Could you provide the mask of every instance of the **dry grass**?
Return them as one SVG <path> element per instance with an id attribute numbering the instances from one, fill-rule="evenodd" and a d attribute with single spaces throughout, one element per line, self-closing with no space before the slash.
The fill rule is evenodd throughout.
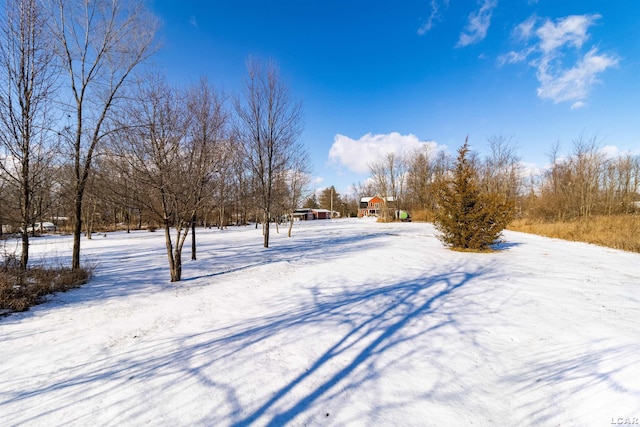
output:
<path id="1" fill-rule="evenodd" d="M 507 228 L 511 230 L 518 231 L 574 241 L 580 241 L 623 250 L 640 253 L 640 215 L 619 215 L 617 216 L 599 216 L 593 217 L 588 220 L 580 220 L 552 223 L 528 219 L 520 219 L 513 221 Z"/>
<path id="2" fill-rule="evenodd" d="M 87 269 L 72 270 L 68 268 L 32 267 L 25 271 L 20 271 L 18 261 L 13 257 L 8 257 L 0 267 L 0 315 L 28 310 L 32 306 L 43 302 L 45 296 L 56 292 L 62 292 L 79 287 L 86 283 L 91 275 L 91 271 Z"/>
<path id="3" fill-rule="evenodd" d="M 427 210 L 418 209 L 414 210 L 411 210 L 410 213 L 412 221 L 417 222 L 433 222 L 434 218 L 434 216 L 433 211 Z"/>

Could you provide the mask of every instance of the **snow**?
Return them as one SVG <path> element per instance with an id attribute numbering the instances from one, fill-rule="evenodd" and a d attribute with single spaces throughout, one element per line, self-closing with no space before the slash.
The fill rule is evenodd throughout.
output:
<path id="1" fill-rule="evenodd" d="M 482 254 L 453 252 L 441 246 L 430 223 L 379 224 L 369 219 L 296 222 L 291 239 L 284 230 L 271 233 L 271 248 L 263 249 L 261 231 L 248 227 L 198 231 L 198 261 L 185 249 L 183 282 L 170 284 L 163 235 L 158 232 L 111 233 L 82 241 L 84 260 L 95 268 L 95 276 L 85 287 L 55 296 L 39 307 L 0 319 L 0 424 L 4 426 L 171 425 L 234 426 L 248 425 L 341 426 L 539 425 L 600 426 L 640 422 L 640 255 L 584 244 L 507 231 L 499 251 Z M 48 236 L 33 240 L 31 259 L 68 265 L 72 247 L 70 237 Z"/>

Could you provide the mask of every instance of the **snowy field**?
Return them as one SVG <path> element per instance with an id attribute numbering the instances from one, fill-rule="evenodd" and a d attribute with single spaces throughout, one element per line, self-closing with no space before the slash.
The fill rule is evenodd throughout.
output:
<path id="1" fill-rule="evenodd" d="M 83 288 L 54 296 L 50 301 L 27 312 L 0 318 L 0 426 L 125 426 L 148 425 L 177 426 L 469 426 L 605 426 L 640 423 L 640 255 L 508 231 L 498 252 L 483 254 L 453 252 L 442 247 L 429 223 L 378 224 L 369 220 L 335 220 L 296 223 L 292 239 L 272 231 L 272 248 L 263 249 L 261 232 L 251 227 L 199 231 L 199 260 L 190 262 L 189 242 L 185 244 L 183 282 L 170 284 L 162 232 L 114 233 L 82 241 L 85 262 L 95 266 L 95 277 Z M 43 258 L 69 265 L 70 237 L 51 236 L 33 240 L 33 260 Z"/>

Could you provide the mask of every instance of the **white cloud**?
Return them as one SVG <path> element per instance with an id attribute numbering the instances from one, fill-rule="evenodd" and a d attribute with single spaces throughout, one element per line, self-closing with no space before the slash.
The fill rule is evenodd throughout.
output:
<path id="1" fill-rule="evenodd" d="M 522 62 L 528 58 L 534 51 L 534 48 L 524 50 L 520 51 L 512 51 L 505 54 L 499 56 L 497 61 L 499 66 L 502 66 L 506 64 L 514 64 L 520 62 Z"/>
<path id="2" fill-rule="evenodd" d="M 431 0 L 430 7 L 431 5 L 431 12 L 429 17 L 422 25 L 418 30 L 418 35 L 423 35 L 431 30 L 435 22 L 440 20 L 442 16 L 441 13 L 441 9 L 447 8 L 449 4 L 449 0 Z"/>
<path id="3" fill-rule="evenodd" d="M 568 69 L 556 69 L 549 62 L 550 58 L 544 57 L 538 67 L 537 75 L 540 85 L 537 91 L 538 96 L 543 99 L 551 99 L 554 103 L 567 102 L 573 102 L 573 106 L 585 106 L 577 103 L 585 100 L 594 84 L 598 81 L 597 76 L 600 73 L 613 66 L 617 65 L 618 60 L 611 56 L 598 54 L 597 48 L 592 48 L 572 67 Z"/>
<path id="4" fill-rule="evenodd" d="M 541 176 L 544 170 L 537 165 L 537 164 L 529 162 L 522 162 L 522 160 L 519 164 L 519 176 L 524 179 L 530 178 L 532 177 Z"/>
<path id="5" fill-rule="evenodd" d="M 486 37 L 487 31 L 490 25 L 493 11 L 498 4 L 498 0 L 485 0 L 479 10 L 470 14 L 468 19 L 468 23 L 464 30 L 460 35 L 457 47 L 462 47 L 482 41 Z"/>
<path id="6" fill-rule="evenodd" d="M 559 19 L 554 22 L 548 19 L 542 21 L 533 16 L 517 26 L 513 32 L 514 38 L 528 45 L 522 50 L 509 52 L 499 57 L 497 62 L 499 66 L 521 62 L 529 59 L 529 65 L 536 68 L 536 74 L 539 84 L 537 95 L 542 99 L 548 99 L 555 103 L 571 102 L 571 109 L 583 108 L 587 105 L 586 100 L 592 88 L 598 81 L 598 75 L 608 69 L 617 65 L 619 60 L 613 55 L 599 53 L 597 48 L 593 47 L 583 56 L 579 52 L 590 36 L 587 30 L 602 16 L 598 14 L 590 15 L 574 15 Z M 578 58 L 574 64 L 567 64 L 565 58 L 570 50 L 578 50 Z"/>
<path id="7" fill-rule="evenodd" d="M 369 166 L 378 159 L 390 153 L 406 153 L 424 146 L 429 145 L 436 149 L 437 143 L 430 141 L 421 141 L 413 134 L 405 135 L 395 132 L 387 134 L 378 134 L 374 135 L 370 133 L 363 136 L 357 140 L 338 134 L 334 138 L 334 142 L 329 153 L 329 160 L 334 163 L 342 165 L 354 172 L 363 174 L 369 172 Z"/>
<path id="8" fill-rule="evenodd" d="M 583 101 L 575 101 L 570 108 L 571 110 L 575 110 L 583 108 L 587 106 L 587 104 Z"/>
<path id="9" fill-rule="evenodd" d="M 528 40 L 532 36 L 534 27 L 537 23 L 538 19 L 535 15 L 533 15 L 521 23 L 516 27 L 514 31 L 514 35 L 517 39 L 522 40 Z"/>
<path id="10" fill-rule="evenodd" d="M 193 15 L 192 15 L 189 20 L 190 25 L 194 27 L 195 28 L 199 28 L 198 22 L 196 17 Z"/>
<path id="11" fill-rule="evenodd" d="M 616 146 L 610 145 L 608 145 L 601 148 L 600 152 L 605 158 L 609 159 L 613 159 L 617 158 L 622 157 L 624 153 Z"/>
<path id="12" fill-rule="evenodd" d="M 548 19 L 544 23 L 541 27 L 537 29 L 536 33 L 540 40 L 539 46 L 543 53 L 550 54 L 566 44 L 572 45 L 579 49 L 588 38 L 587 29 L 598 19 L 602 17 L 597 14 L 591 15 L 574 15 L 559 20 L 555 23 Z"/>
<path id="13" fill-rule="evenodd" d="M 613 160 L 623 158 L 627 156 L 636 156 L 640 154 L 640 150 L 636 149 L 630 150 L 622 149 L 617 146 L 613 145 L 607 145 L 602 147 L 599 151 L 606 159 Z"/>

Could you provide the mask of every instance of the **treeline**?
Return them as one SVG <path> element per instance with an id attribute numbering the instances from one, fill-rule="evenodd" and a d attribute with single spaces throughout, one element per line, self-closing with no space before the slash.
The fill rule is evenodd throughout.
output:
<path id="1" fill-rule="evenodd" d="M 629 153 L 613 157 L 608 157 L 596 139 L 579 138 L 574 141 L 571 153 L 564 158 L 560 157 L 557 144 L 553 149 L 549 166 L 541 176 L 539 182 L 534 182 L 530 187 L 530 191 L 524 204 L 530 217 L 551 221 L 564 221 L 578 218 L 585 219 L 595 215 L 614 215 L 638 212 L 640 208 L 637 203 L 640 199 L 640 157 Z"/>
<path id="2" fill-rule="evenodd" d="M 587 139 L 582 136 L 573 141 L 571 152 L 562 158 L 558 145 L 553 147 L 548 166 L 540 173 L 527 172 L 517 152 L 517 144 L 513 138 L 498 135 L 488 138 L 488 151 L 484 156 L 470 151 L 468 158 L 475 181 L 483 194 L 500 195 L 504 200 L 514 203 L 517 217 L 524 217 L 545 221 L 558 221 L 576 219 L 588 219 L 595 215 L 614 215 L 638 212 L 640 199 L 640 157 L 629 153 L 609 157 L 596 138 Z M 428 145 L 419 150 L 408 153 L 390 153 L 370 165 L 370 180 L 355 185 L 357 198 L 376 194 L 388 196 L 394 200 L 394 208 L 409 210 L 415 219 L 432 221 L 439 207 L 437 192 L 438 184 L 454 173 L 455 163 L 451 155 Z"/>

